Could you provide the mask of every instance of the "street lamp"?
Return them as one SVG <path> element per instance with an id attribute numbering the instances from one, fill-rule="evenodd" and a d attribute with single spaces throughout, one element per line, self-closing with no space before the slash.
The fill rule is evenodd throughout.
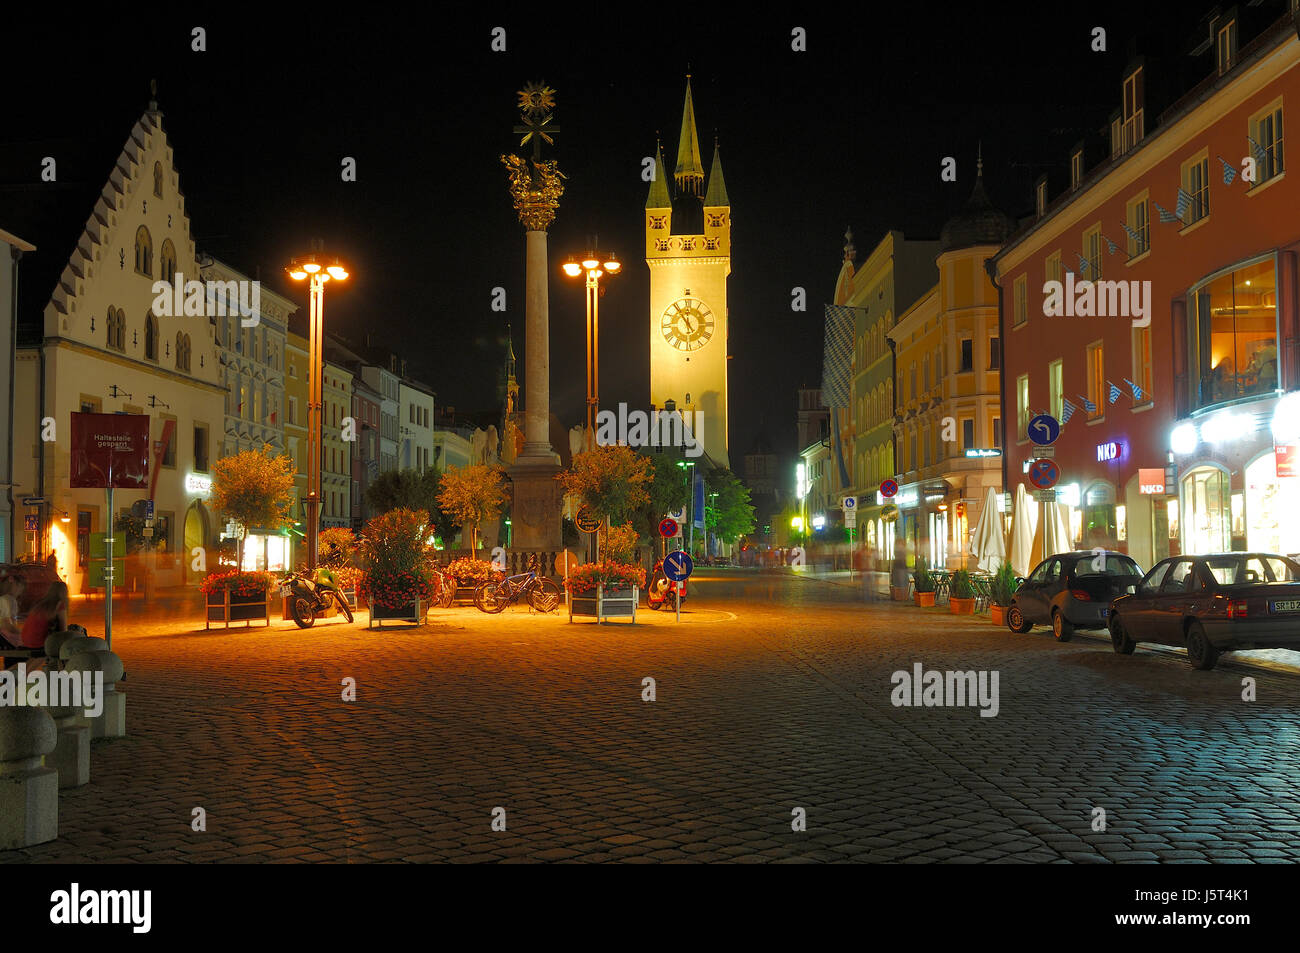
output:
<path id="1" fill-rule="evenodd" d="M 586 340 L 587 388 L 586 400 L 587 408 L 587 450 L 593 449 L 596 419 L 598 408 L 598 300 L 600 292 L 599 280 L 602 275 L 616 276 L 621 271 L 621 264 L 613 254 L 602 256 L 593 251 L 589 251 L 580 263 L 572 255 L 562 267 L 568 277 L 575 278 L 585 273 L 587 330 Z"/>
<path id="2" fill-rule="evenodd" d="M 308 463 L 307 534 L 307 567 L 313 571 L 317 568 L 318 549 L 322 440 L 323 299 L 324 287 L 329 280 L 344 281 L 350 275 L 337 258 L 324 256 L 321 242 L 313 242 L 312 253 L 291 259 L 286 271 L 291 279 L 298 281 L 310 279 L 308 436 L 309 459 Z"/>

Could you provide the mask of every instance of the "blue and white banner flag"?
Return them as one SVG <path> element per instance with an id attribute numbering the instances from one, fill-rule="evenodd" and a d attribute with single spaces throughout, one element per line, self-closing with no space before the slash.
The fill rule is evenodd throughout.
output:
<path id="1" fill-rule="evenodd" d="M 822 399 L 825 406 L 831 409 L 852 409 L 851 389 L 855 326 L 855 309 L 847 306 L 825 305 L 824 356 L 822 382 Z"/>
<path id="2" fill-rule="evenodd" d="M 1096 404 L 1086 397 L 1079 395 L 1081 398 L 1083 407 L 1090 413 L 1095 413 L 1097 409 Z"/>
<path id="3" fill-rule="evenodd" d="M 1061 423 L 1063 424 L 1067 423 L 1072 416 L 1076 409 L 1075 405 L 1067 399 L 1064 399 L 1061 417 Z"/>
<path id="4" fill-rule="evenodd" d="M 1231 185 L 1237 176 L 1237 171 L 1235 167 L 1222 158 L 1222 156 L 1217 156 L 1223 167 L 1223 180 L 1224 184 Z"/>
<path id="5" fill-rule="evenodd" d="M 1109 386 L 1108 399 L 1110 404 L 1114 404 L 1121 396 L 1122 392 L 1120 388 L 1112 382 L 1108 381 L 1107 382 Z"/>
<path id="6" fill-rule="evenodd" d="M 1179 221 L 1179 216 L 1169 211 L 1158 203 L 1153 203 L 1158 211 L 1161 223 L 1169 223 Z"/>
<path id="7" fill-rule="evenodd" d="M 1124 379 L 1124 381 L 1131 389 L 1134 401 L 1139 403 L 1142 402 L 1145 396 L 1145 392 L 1135 383 L 1128 379 Z"/>

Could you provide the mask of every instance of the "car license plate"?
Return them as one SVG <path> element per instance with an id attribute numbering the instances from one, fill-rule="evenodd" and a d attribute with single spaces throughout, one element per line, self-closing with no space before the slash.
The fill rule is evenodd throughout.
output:
<path id="1" fill-rule="evenodd" d="M 1100 609 L 1100 614 L 1102 618 L 1108 618 L 1109 612 L 1109 607 L 1104 607 Z"/>
<path id="2" fill-rule="evenodd" d="M 1271 611 L 1277 613 L 1300 612 L 1300 600 L 1279 600 L 1271 602 Z"/>
<path id="3" fill-rule="evenodd" d="M 292 594 L 292 589 L 288 586 L 282 586 L 280 589 L 281 596 L 287 598 Z"/>

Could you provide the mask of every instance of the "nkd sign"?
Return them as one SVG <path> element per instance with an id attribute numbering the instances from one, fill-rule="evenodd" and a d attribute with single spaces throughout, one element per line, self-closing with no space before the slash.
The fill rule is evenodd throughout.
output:
<path id="1" fill-rule="evenodd" d="M 1166 491 L 1165 485 L 1166 471 L 1162 468 L 1138 468 L 1139 493 L 1143 495 L 1163 495 Z"/>

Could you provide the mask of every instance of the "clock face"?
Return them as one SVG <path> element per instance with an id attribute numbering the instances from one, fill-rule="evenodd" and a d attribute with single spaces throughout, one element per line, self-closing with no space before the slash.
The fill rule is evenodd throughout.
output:
<path id="1" fill-rule="evenodd" d="M 675 302 L 666 309 L 661 320 L 661 332 L 668 344 L 681 351 L 695 351 L 705 346 L 712 337 L 714 329 L 714 317 L 706 305 L 698 299 L 686 297 Z"/>

